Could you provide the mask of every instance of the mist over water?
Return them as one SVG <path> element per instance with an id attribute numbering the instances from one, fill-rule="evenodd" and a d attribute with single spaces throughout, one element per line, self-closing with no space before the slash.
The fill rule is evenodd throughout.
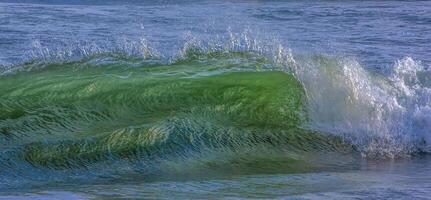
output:
<path id="1" fill-rule="evenodd" d="M 33 198 L 90 198 L 123 197 L 172 198 L 167 191 L 173 190 L 177 198 L 281 198 L 288 197 L 309 199 L 378 197 L 383 198 L 426 198 L 430 187 L 428 167 L 431 148 L 431 70 L 430 66 L 431 18 L 429 2 L 339 2 L 185 1 L 181 2 L 157 1 L 127 2 L 23 1 L 18 3 L 0 3 L 0 162 L 1 192 L 8 198 L 22 197 Z M 114 189 L 128 191 L 123 193 L 109 192 Z"/>

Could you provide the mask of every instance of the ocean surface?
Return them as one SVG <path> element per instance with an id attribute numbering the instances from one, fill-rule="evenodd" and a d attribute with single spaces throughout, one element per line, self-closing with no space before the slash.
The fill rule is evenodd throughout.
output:
<path id="1" fill-rule="evenodd" d="M 128 1 L 40 0 L 0 1 L 0 199 L 399 199 L 431 199 L 431 2 L 427 1 L 214 1 L 132 0 Z"/>

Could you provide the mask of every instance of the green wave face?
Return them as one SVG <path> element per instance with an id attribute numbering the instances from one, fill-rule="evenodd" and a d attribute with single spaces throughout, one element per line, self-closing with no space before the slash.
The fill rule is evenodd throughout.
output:
<path id="1" fill-rule="evenodd" d="M 331 156 L 331 152 L 338 153 L 353 151 L 349 146 L 334 138 L 302 128 L 307 120 L 304 108 L 304 92 L 300 83 L 291 75 L 282 72 L 265 70 L 270 63 L 251 54 L 207 55 L 183 60 L 169 64 L 161 64 L 155 61 L 142 63 L 139 59 L 97 58 L 72 63 L 54 64 L 0 77 L 0 144 L 3 149 L 17 149 L 16 159 L 24 161 L 34 167 L 55 170 L 92 169 L 102 163 L 126 162 L 133 163 L 134 168 L 159 177 L 183 174 L 215 173 L 226 172 L 231 173 L 300 172 L 322 167 L 322 155 Z"/>

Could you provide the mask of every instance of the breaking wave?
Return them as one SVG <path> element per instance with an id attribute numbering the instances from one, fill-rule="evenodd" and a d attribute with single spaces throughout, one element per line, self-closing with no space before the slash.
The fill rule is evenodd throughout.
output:
<path id="1" fill-rule="evenodd" d="M 2 184 L 12 185 L 15 179 L 35 180 L 36 174 L 45 174 L 54 180 L 81 177 L 125 177 L 124 174 L 138 174 L 149 180 L 176 177 L 205 176 L 225 174 L 297 172 L 344 168 L 364 157 L 377 159 L 410 156 L 431 151 L 431 71 L 419 62 L 407 57 L 395 62 L 394 66 L 384 73 L 368 72 L 356 59 L 336 56 L 296 54 L 276 41 L 263 42 L 247 32 L 229 33 L 224 37 L 207 40 L 188 34 L 182 48 L 173 56 L 162 55 L 145 40 L 121 42 L 115 45 L 74 45 L 61 49 L 44 48 L 38 41 L 23 64 L 2 66 L 0 70 L 0 114 L 1 176 L 10 181 Z"/>

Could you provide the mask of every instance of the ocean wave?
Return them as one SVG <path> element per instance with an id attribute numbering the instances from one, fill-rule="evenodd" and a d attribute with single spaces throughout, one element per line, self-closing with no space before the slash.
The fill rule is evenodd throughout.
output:
<path id="1" fill-rule="evenodd" d="M 60 50 L 47 49 L 36 43 L 28 59 L 21 64 L 3 66 L 0 72 L 0 144 L 4 150 L 1 155 L 3 176 L 10 176 L 12 168 L 18 174 L 32 176 L 27 170 L 31 168 L 58 173 L 75 173 L 83 171 L 94 173 L 107 163 L 128 163 L 129 169 L 121 169 L 126 174 L 138 171 L 148 177 L 168 177 L 173 174 L 188 176 L 187 169 L 199 169 L 203 173 L 225 173 L 229 172 L 246 173 L 300 172 L 333 167 L 354 162 L 359 154 L 370 159 L 393 158 L 431 152 L 431 71 L 419 62 L 407 57 L 395 62 L 394 66 L 384 73 L 377 74 L 368 71 L 354 58 L 320 55 L 295 54 L 275 40 L 271 42 L 264 42 L 246 31 L 241 33 L 228 32 L 227 36 L 210 40 L 200 39 L 190 33 L 186 35 L 184 44 L 174 56 L 163 55 L 156 50 L 145 39 L 106 47 L 95 45 L 76 46 Z M 98 176 L 115 176 L 115 169 L 102 170 Z M 335 155 L 338 159 L 329 159 Z"/>

